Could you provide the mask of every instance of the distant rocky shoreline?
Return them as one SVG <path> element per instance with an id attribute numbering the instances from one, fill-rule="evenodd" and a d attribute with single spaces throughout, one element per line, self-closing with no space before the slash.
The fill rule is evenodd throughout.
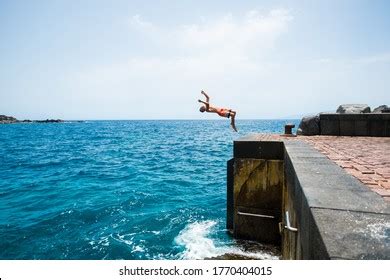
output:
<path id="1" fill-rule="evenodd" d="M 0 115 L 0 124 L 4 124 L 21 123 L 61 123 L 65 121 L 60 119 L 55 119 L 37 120 L 19 120 L 12 116 Z"/>

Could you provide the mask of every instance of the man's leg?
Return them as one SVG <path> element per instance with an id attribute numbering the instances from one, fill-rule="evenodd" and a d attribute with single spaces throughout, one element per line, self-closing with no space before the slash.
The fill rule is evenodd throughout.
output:
<path id="1" fill-rule="evenodd" d="M 231 118 L 231 125 L 234 130 L 234 131 L 238 132 L 236 127 L 235 124 L 235 120 L 236 112 L 232 111 L 230 114 Z"/>

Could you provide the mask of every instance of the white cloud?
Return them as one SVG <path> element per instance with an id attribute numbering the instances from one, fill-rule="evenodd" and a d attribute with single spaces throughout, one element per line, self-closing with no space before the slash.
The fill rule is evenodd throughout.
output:
<path id="1" fill-rule="evenodd" d="M 131 18 L 130 23 L 131 28 L 158 45 L 158 47 L 164 46 L 168 48 L 172 47 L 178 50 L 182 56 L 189 56 L 197 58 L 200 56 L 209 57 L 212 55 L 223 54 L 227 56 L 226 58 L 242 56 L 247 57 L 256 52 L 262 52 L 272 47 L 276 39 L 288 28 L 288 22 L 293 19 L 287 10 L 277 9 L 279 10 L 271 10 L 267 15 L 261 15 L 258 11 L 254 10 L 247 13 L 241 17 L 235 17 L 231 14 L 224 15 L 218 18 L 208 20 L 206 19 L 198 23 L 174 26 L 170 28 L 164 28 L 142 19 L 140 15 L 136 15 Z"/>
<path id="2" fill-rule="evenodd" d="M 390 52 L 386 52 L 388 53 L 381 53 L 374 55 L 362 57 L 358 59 L 354 60 L 358 63 L 366 64 L 381 63 L 390 63 Z"/>
<path id="3" fill-rule="evenodd" d="M 231 97 L 243 89 L 240 85 L 244 80 L 252 80 L 257 76 L 267 72 L 265 63 L 261 63 L 262 57 L 270 51 L 278 39 L 287 29 L 292 17 L 288 10 L 271 10 L 268 14 L 261 14 L 257 11 L 251 11 L 240 17 L 229 14 L 208 20 L 204 19 L 197 23 L 167 27 L 162 27 L 157 24 L 144 20 L 140 15 L 133 15 L 128 22 L 129 26 L 129 35 L 146 43 L 149 50 L 146 54 L 142 51 L 129 53 L 128 59 L 107 65 L 102 65 L 81 71 L 77 75 L 77 88 L 72 92 L 78 92 L 82 91 L 87 100 L 106 100 L 107 92 L 124 102 L 135 96 L 142 102 L 147 103 L 151 111 L 157 112 L 162 103 L 170 104 L 174 103 L 178 105 L 177 117 L 192 117 L 195 113 L 188 114 L 190 108 L 198 106 L 196 102 L 198 92 L 202 89 L 210 90 L 217 103 L 229 103 L 235 98 Z M 120 108 L 121 104 L 115 108 Z"/>
<path id="4" fill-rule="evenodd" d="M 289 29 L 293 18 L 287 10 L 273 10 L 263 15 L 257 11 L 251 11 L 240 17 L 230 14 L 211 19 L 201 19 L 196 23 L 164 26 L 145 20 L 138 14 L 127 20 L 128 34 L 138 47 L 129 51 L 125 59 L 108 64 L 100 65 L 80 71 L 73 80 L 70 92 L 75 92 L 71 102 L 104 109 L 98 112 L 100 118 L 195 118 L 217 117 L 212 114 L 199 115 L 197 101 L 201 88 L 209 92 L 215 105 L 231 107 L 238 111 L 239 118 L 279 117 L 308 112 L 332 110 L 342 103 L 388 103 L 386 88 L 388 83 L 384 76 L 388 72 L 387 63 L 389 58 L 388 53 L 359 58 L 342 58 L 328 57 L 325 50 L 323 58 L 315 59 L 304 56 L 281 60 L 274 47 L 278 46 L 278 41 Z M 145 45 L 142 50 L 138 45 Z"/>
<path id="5" fill-rule="evenodd" d="M 132 16 L 129 23 L 131 27 L 133 27 L 136 29 L 142 30 L 149 29 L 149 30 L 153 29 L 153 24 L 145 21 L 142 19 L 140 15 L 136 15 Z"/>
<path id="6" fill-rule="evenodd" d="M 309 61 L 312 63 L 326 64 L 330 64 L 330 63 L 342 65 L 345 67 L 353 67 L 369 65 L 373 64 L 390 63 L 390 52 L 383 52 L 379 53 L 376 53 L 369 55 L 354 57 L 347 57 L 345 58 L 341 57 L 337 58 L 333 57 L 334 58 L 325 57 L 316 59 Z"/>

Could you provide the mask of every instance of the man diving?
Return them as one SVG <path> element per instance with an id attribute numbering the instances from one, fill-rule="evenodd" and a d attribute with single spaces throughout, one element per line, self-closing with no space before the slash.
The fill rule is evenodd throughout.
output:
<path id="1" fill-rule="evenodd" d="M 235 125 L 235 120 L 236 112 L 231 109 L 220 108 L 215 106 L 210 105 L 209 101 L 210 99 L 208 95 L 207 95 L 202 89 L 201 94 L 205 95 L 206 101 L 199 100 L 197 101 L 204 104 L 204 106 L 201 106 L 199 110 L 203 113 L 204 112 L 215 113 L 222 117 L 231 118 L 231 127 L 232 127 L 234 131 L 238 132 L 237 129 Z"/>

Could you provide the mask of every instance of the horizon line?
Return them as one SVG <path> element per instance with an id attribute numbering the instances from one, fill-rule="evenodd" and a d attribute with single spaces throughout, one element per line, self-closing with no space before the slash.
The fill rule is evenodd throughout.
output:
<path id="1" fill-rule="evenodd" d="M 175 118 L 169 119 L 168 118 L 162 119 L 158 119 L 152 118 L 154 119 L 63 119 L 63 121 L 226 121 L 223 119 L 173 119 Z M 237 120 L 298 120 L 302 118 L 300 118 L 241 118 Z"/>

